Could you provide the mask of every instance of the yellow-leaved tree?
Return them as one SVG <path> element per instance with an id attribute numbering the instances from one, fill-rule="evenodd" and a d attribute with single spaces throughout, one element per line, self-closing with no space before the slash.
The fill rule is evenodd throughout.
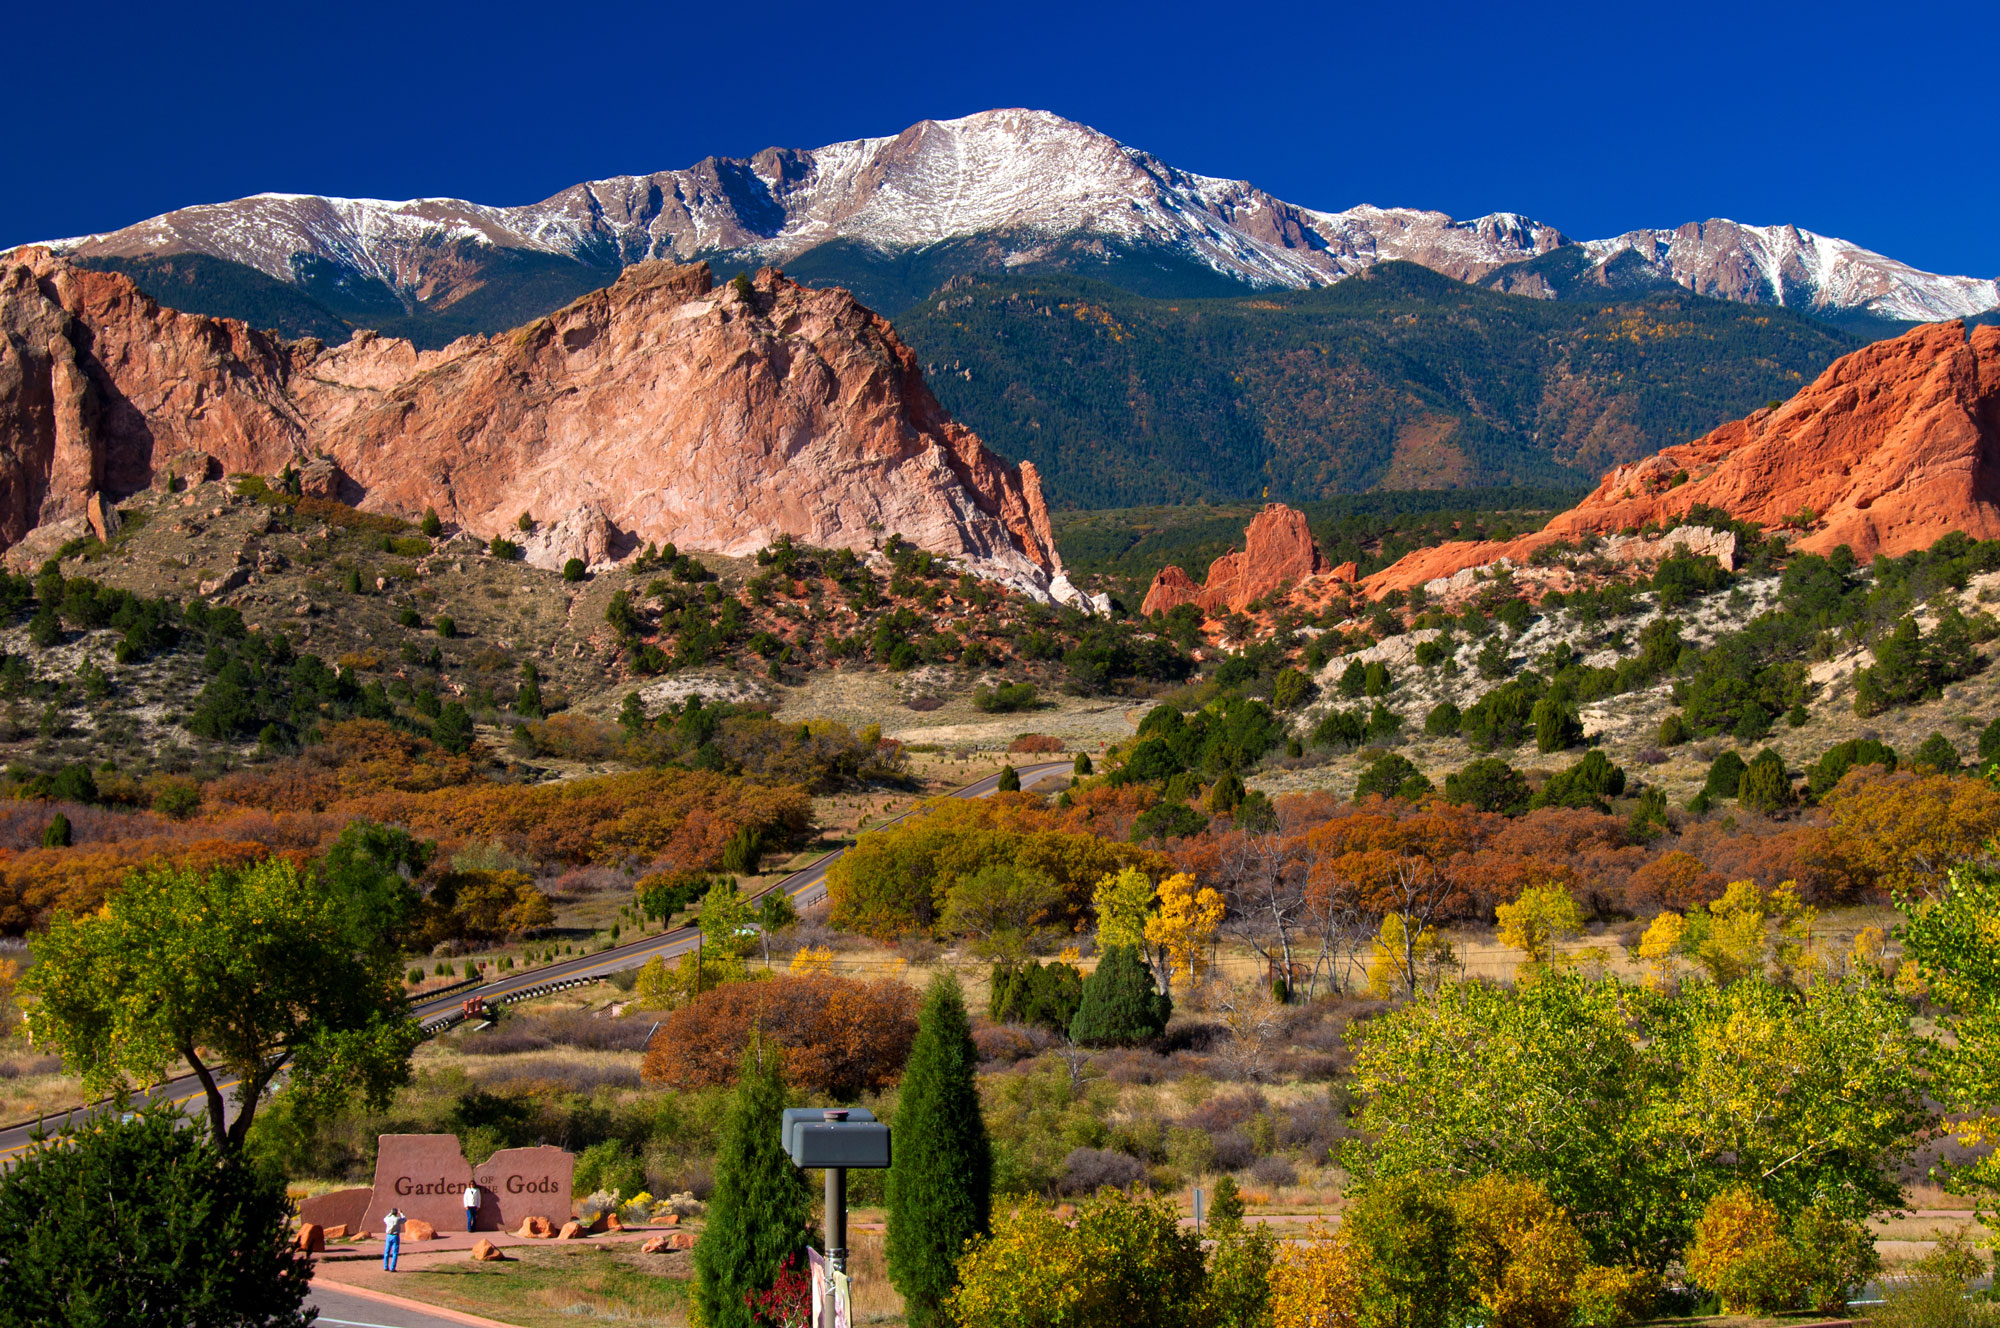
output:
<path id="1" fill-rule="evenodd" d="M 1656 991 L 1669 987 L 1678 977 L 1687 925 L 1683 915 L 1672 912 L 1662 912 L 1654 918 L 1641 938 L 1637 956 L 1648 966 L 1643 985 Z"/>
<path id="2" fill-rule="evenodd" d="M 1583 921 L 1581 909 L 1568 889 L 1560 883 L 1527 886 L 1514 901 L 1497 906 L 1496 911 L 1501 942 L 1524 953 L 1518 974 L 1523 981 L 1530 981 L 1560 959 L 1559 943 L 1581 935 Z"/>
<path id="3" fill-rule="evenodd" d="M 1412 943 L 1408 941 L 1403 920 L 1398 913 L 1384 915 L 1376 941 L 1372 943 L 1368 963 L 1369 994 L 1376 999 L 1387 999 L 1400 991 L 1414 990 L 1429 975 L 1439 975 L 1456 960 L 1451 948 L 1432 927 L 1423 927 Z"/>
<path id="4" fill-rule="evenodd" d="M 1216 890 L 1198 886 L 1192 874 L 1178 873 L 1166 877 L 1158 886 L 1159 909 L 1144 922 L 1143 939 L 1166 955 L 1166 975 L 1170 984 L 1176 974 L 1184 974 L 1190 985 L 1198 984 L 1207 969 L 1209 953 L 1224 915 L 1224 900 Z"/>
<path id="5" fill-rule="evenodd" d="M 1576 1313 L 1576 1285 L 1589 1261 L 1587 1247 L 1575 1224 L 1539 1182 L 1519 1177 L 1491 1173 L 1464 1184 L 1452 1193 L 1452 1203 L 1459 1220 L 1459 1254 L 1466 1264 L 1475 1298 L 1486 1311 L 1486 1322 L 1496 1328 L 1570 1328 Z"/>
<path id="6" fill-rule="evenodd" d="M 1363 1253 L 1337 1229 L 1321 1226 L 1313 1228 L 1305 1240 L 1288 1242 L 1280 1248 L 1270 1273 L 1272 1328 L 1358 1328 L 1362 1321 Z"/>

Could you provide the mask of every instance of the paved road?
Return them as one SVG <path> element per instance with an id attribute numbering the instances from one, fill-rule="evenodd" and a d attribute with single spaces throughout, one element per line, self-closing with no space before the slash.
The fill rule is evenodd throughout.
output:
<path id="1" fill-rule="evenodd" d="M 556 981 L 597 978 L 641 966 L 654 957 L 675 958 L 694 948 L 699 934 L 694 926 L 684 926 L 585 956 L 578 956 L 537 968 L 520 970 L 481 986 L 458 988 L 439 998 L 415 1003 L 412 1011 L 421 1020 L 448 1014 L 475 996 L 494 1002 Z M 847 850 L 839 848 L 766 889 L 785 891 L 801 909 L 825 899 L 827 868 Z M 196 1111 L 205 1110 L 205 1100 L 198 1080 L 187 1074 L 134 1096 L 146 1102 L 175 1101 Z M 1072 770 L 1073 758 L 1016 767 L 1024 789 Z M 34 1125 L 19 1125 L 0 1132 L 0 1166 L 28 1146 Z M 954 798 L 984 798 L 997 791 L 998 773 L 945 795 Z M 921 804 L 873 828 L 893 824 L 919 811 Z M 67 1116 L 45 1118 L 50 1128 L 57 1128 Z M 77 1108 L 86 1114 L 100 1107 Z"/>
<path id="2" fill-rule="evenodd" d="M 322 1280 L 315 1280 L 307 1304 L 320 1312 L 315 1323 L 335 1328 L 463 1328 L 466 1319 L 439 1315 L 358 1295 Z"/>

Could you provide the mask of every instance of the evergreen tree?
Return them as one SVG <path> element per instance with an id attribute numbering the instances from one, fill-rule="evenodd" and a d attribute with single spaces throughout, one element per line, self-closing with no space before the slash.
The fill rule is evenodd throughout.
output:
<path id="1" fill-rule="evenodd" d="M 1957 773 L 1962 766 L 1957 749 L 1950 739 L 1938 732 L 1933 732 L 1918 748 L 1913 758 L 1912 765 L 1928 766 L 1941 773 Z"/>
<path id="2" fill-rule="evenodd" d="M 893 1163 L 887 1178 L 887 1260 L 891 1279 L 904 1298 L 910 1328 L 947 1325 L 943 1302 L 955 1285 L 957 1261 L 966 1239 L 986 1233 L 990 1216 L 991 1152 L 982 1117 L 976 1079 L 978 1054 L 972 1040 L 962 991 L 955 976 L 941 973 L 930 982 L 919 1018 L 918 1032 L 905 1070 L 895 1124 Z"/>
<path id="3" fill-rule="evenodd" d="M 1106 950 L 1096 970 L 1083 981 L 1081 1002 L 1069 1030 L 1073 1042 L 1089 1045 L 1134 1044 L 1162 1033 L 1172 1010 L 1170 998 L 1155 991 L 1152 977 L 1136 949 L 1129 946 L 1113 946 Z"/>
<path id="4" fill-rule="evenodd" d="M 778 1052 L 754 1036 L 743 1055 L 737 1088 L 724 1123 L 706 1229 L 694 1249 L 694 1309 L 705 1328 L 752 1328 L 753 1318 L 744 1296 L 770 1288 L 787 1259 L 802 1259 L 812 1208 L 811 1186 L 784 1151 L 779 1132 L 787 1097 Z"/>
<path id="5" fill-rule="evenodd" d="M 147 1110 L 126 1118 L 110 1112 L 29 1148 L 0 1183 L 0 1231 L 6 1231 L 5 1296 L 0 1298 L 0 1326 L 222 1324 L 274 1328 L 305 1323 L 302 1304 L 310 1289 L 311 1262 L 292 1248 L 291 1211 L 282 1182 L 221 1151 L 209 1137 L 170 1111 Z"/>
<path id="6" fill-rule="evenodd" d="M 1207 802 L 1208 810 L 1217 814 L 1233 813 L 1246 795 L 1245 786 L 1240 776 L 1232 769 L 1223 772 L 1217 779 L 1210 791 Z"/>
<path id="7" fill-rule="evenodd" d="M 72 846 L 73 836 L 71 822 L 64 812 L 57 811 L 52 817 L 44 832 L 42 844 L 46 848 L 66 848 Z"/>
<path id="8" fill-rule="evenodd" d="M 1075 776 L 1080 777 L 1091 776 L 1094 772 L 1094 768 L 1088 752 L 1078 752 L 1073 765 L 1073 772 Z M 2000 720 L 1995 722 L 2000 725 Z"/>
<path id="9" fill-rule="evenodd" d="M 433 727 L 433 739 L 445 750 L 454 754 L 463 754 L 470 749 L 475 735 L 474 726 L 468 711 L 460 702 L 452 701 L 444 705 Z"/>
<path id="10" fill-rule="evenodd" d="M 1536 729 L 1537 751 L 1548 753 L 1565 750 L 1579 743 L 1584 735 L 1582 725 L 1576 714 L 1552 696 L 1547 696 L 1538 701 L 1532 709 L 1530 721 Z"/>
<path id="11" fill-rule="evenodd" d="M 1019 791 L 1021 787 L 1020 779 L 1018 773 L 1010 763 L 1004 767 L 998 778 L 997 790 L 1001 792 Z"/>
<path id="12" fill-rule="evenodd" d="M 540 685 L 539 672 L 535 664 L 531 661 L 523 664 L 521 674 L 521 682 L 518 689 L 515 704 L 516 713 L 531 719 L 544 718 L 545 708 Z"/>
<path id="13" fill-rule="evenodd" d="M 1211 1227 L 1224 1228 L 1241 1225 L 1245 1217 L 1245 1205 L 1233 1176 L 1224 1174 L 1216 1181 L 1211 1201 L 1207 1208 L 1207 1220 Z"/>
<path id="14" fill-rule="evenodd" d="M 1766 749 L 1747 765 L 1739 781 L 1738 796 L 1741 805 L 1746 808 L 1769 813 L 1788 807 L 1795 801 L 1790 779 L 1782 759 L 1774 750 Z"/>
<path id="15" fill-rule="evenodd" d="M 1711 799 L 1736 796 L 1746 764 L 1735 750 L 1725 750 L 1713 760 L 1702 791 Z"/>

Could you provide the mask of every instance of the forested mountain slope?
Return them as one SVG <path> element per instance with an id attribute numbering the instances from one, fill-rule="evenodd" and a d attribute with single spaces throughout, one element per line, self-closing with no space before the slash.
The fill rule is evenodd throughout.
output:
<path id="1" fill-rule="evenodd" d="M 1846 333 L 1790 311 L 1706 299 L 1675 287 L 1592 301 L 1529 299 L 1472 287 L 1408 263 L 1384 263 L 1328 288 L 1217 299 L 1149 299 L 1075 276 L 960 278 L 897 320 L 944 404 L 1007 456 L 1035 461 L 1057 506 L 1099 507 L 1198 500 L 1317 499 L 1361 490 L 1587 483 L 1607 468 L 1688 439 L 1793 391 L 1859 342 Z"/>

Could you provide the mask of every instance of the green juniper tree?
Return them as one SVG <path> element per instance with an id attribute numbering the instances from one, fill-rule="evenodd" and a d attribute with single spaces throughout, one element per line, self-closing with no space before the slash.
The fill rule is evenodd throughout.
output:
<path id="1" fill-rule="evenodd" d="M 1073 1041 L 1088 1045 L 1134 1044 L 1163 1032 L 1171 1012 L 1171 1000 L 1155 990 L 1152 977 L 1135 947 L 1113 946 L 1106 950 L 1096 970 L 1083 982 L 1081 1003 L 1069 1029 Z"/>
<path id="2" fill-rule="evenodd" d="M 948 1323 L 943 1304 L 956 1283 L 957 1260 L 966 1240 L 986 1233 L 990 1214 L 991 1158 L 976 1081 L 978 1054 L 972 1040 L 962 991 L 955 976 L 941 973 L 930 983 L 919 1018 L 918 1032 L 905 1072 L 895 1124 L 893 1163 L 887 1178 L 887 1257 L 890 1277 L 904 1298 L 910 1328 L 939 1328 Z"/>
<path id="3" fill-rule="evenodd" d="M 111 1112 L 31 1146 L 0 1183 L 0 1231 L 7 1232 L 0 1328 L 147 1328 L 161 1324 L 209 1324 L 243 1328 L 276 1328 L 307 1323 L 302 1306 L 310 1288 L 311 1261 L 292 1247 L 291 1212 L 283 1183 L 228 1152 L 172 1111 L 145 1110 L 126 1118 Z"/>
<path id="4" fill-rule="evenodd" d="M 753 1320 L 745 1295 L 769 1289 L 788 1260 L 803 1259 L 813 1194 L 807 1180 L 784 1151 L 779 1131 L 787 1097 L 778 1051 L 754 1036 L 744 1053 L 736 1091 L 724 1123 L 707 1225 L 694 1251 L 694 1307 L 705 1328 L 752 1328 Z"/>

